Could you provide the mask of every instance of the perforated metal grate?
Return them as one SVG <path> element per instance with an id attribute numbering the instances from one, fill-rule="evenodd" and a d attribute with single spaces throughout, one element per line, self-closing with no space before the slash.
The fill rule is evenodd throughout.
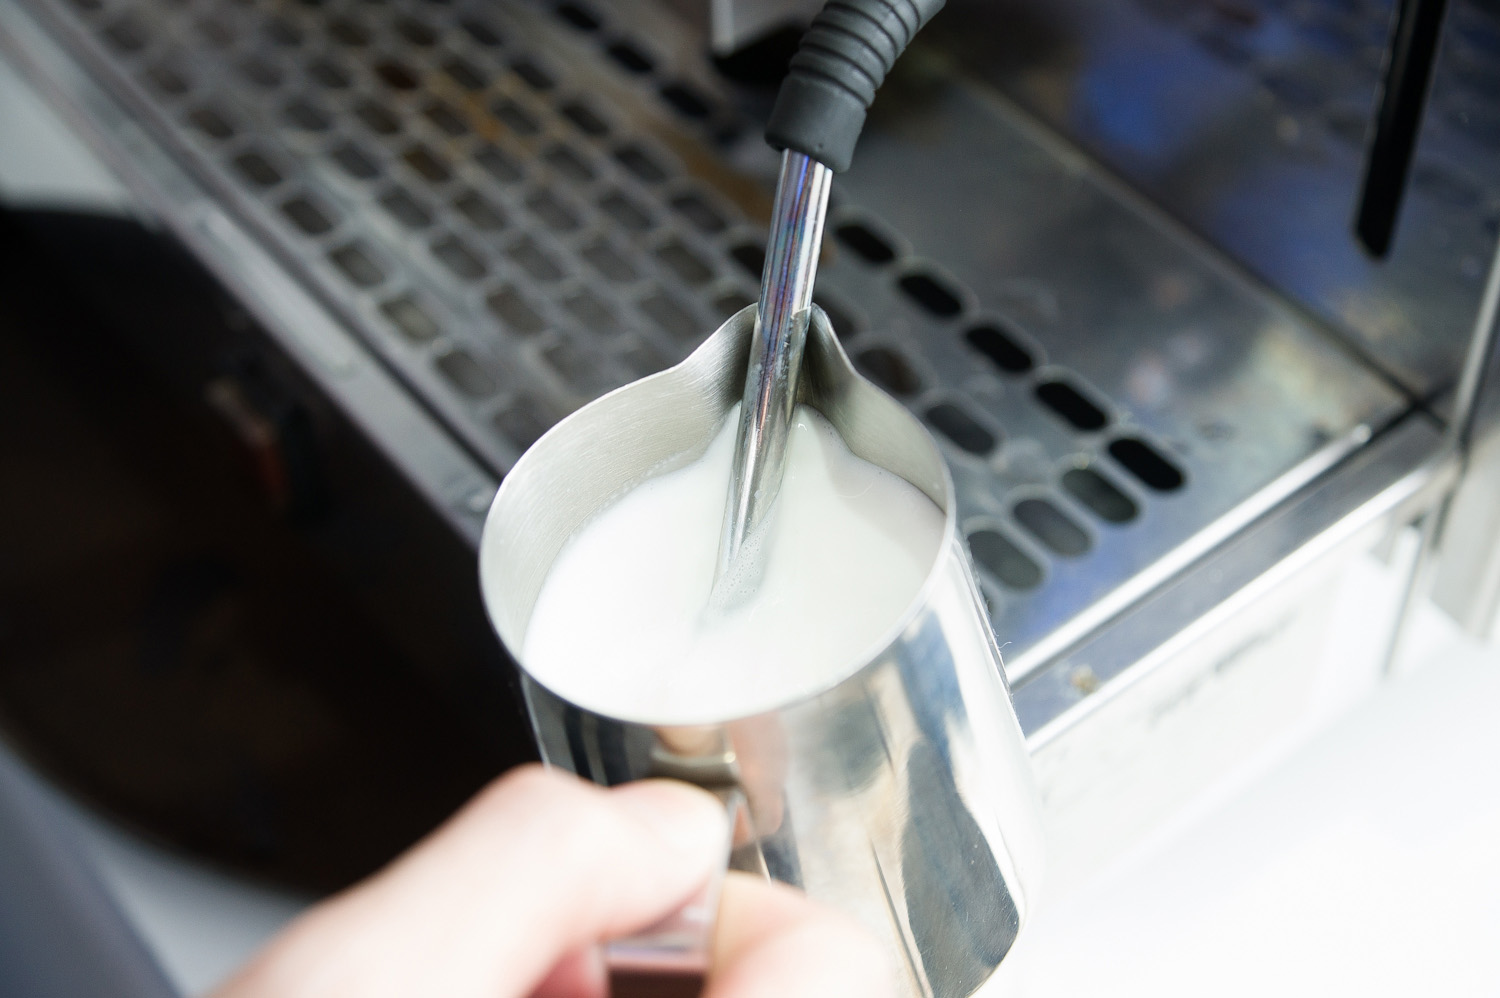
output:
<path id="1" fill-rule="evenodd" d="M 537 25 L 511 12 L 466 10 L 440 3 L 126 3 L 80 0 L 72 11 L 141 89 L 141 98 L 272 238 L 307 268 L 315 282 L 497 470 L 505 468 L 550 422 L 602 392 L 676 361 L 755 289 L 725 246 L 723 234 L 747 228 L 738 207 L 692 179 L 667 148 L 627 129 L 622 115 L 533 42 Z M 686 81 L 671 79 L 660 87 L 696 97 L 692 117 L 715 136 L 730 127 L 728 113 Z M 638 75 L 649 59 L 642 44 L 611 35 L 613 58 Z"/>
<path id="2" fill-rule="evenodd" d="M 361 336 L 410 389 L 498 474 L 556 420 L 596 395 L 677 361 L 757 292 L 774 160 L 678 23 L 646 4 L 500 4 L 441 0 L 20 0 L 157 140 Z M 1281 312 L 1206 265 L 1141 213 L 1049 161 L 1006 118 L 973 118 L 981 104 L 948 104 L 942 135 L 972 136 L 986 170 L 1006 169 L 1058 197 L 1090 228 L 1084 241 L 1069 228 L 1036 229 L 1019 213 L 1007 224 L 1035 241 L 1019 283 L 985 261 L 1007 244 L 1005 191 L 968 178 L 994 218 L 933 229 L 955 201 L 903 202 L 901 157 L 928 154 L 870 132 L 861 175 L 837 186 L 817 296 L 858 366 L 931 426 L 953 463 L 960 511 L 1000 631 L 1023 650 L 1277 481 L 1354 425 L 1400 404 Z M 1304 405 L 1276 384 L 1283 369 L 1322 373 L 1333 391 Z M 1229 392 L 1160 366 L 1165 355 L 1237 381 Z M 1274 447 L 1234 433 L 1250 407 L 1275 416 L 1259 431 Z M 1163 406 L 1160 385 L 1177 383 L 1175 408 Z M 1217 335 L 1205 339 L 1197 316 L 1213 314 Z M 1080 270 L 1078 246 L 1103 255 Z M 1095 316 L 1130 333 L 1105 336 Z M 1167 297 L 1140 297 L 1134 279 Z"/>
<path id="3" fill-rule="evenodd" d="M 666 67 L 645 42 L 608 25 L 605 14 L 574 4 L 548 11 L 480 10 L 433 2 L 256 2 L 74 0 L 72 11 L 145 92 L 141 95 L 277 242 L 307 266 L 325 294 L 353 316 L 376 347 L 500 471 L 558 418 L 604 391 L 673 363 L 755 294 L 763 258 L 763 234 L 738 205 L 701 181 L 634 116 L 548 51 L 540 36 L 559 25 L 590 37 L 629 84 L 644 82 L 683 131 L 676 144 L 722 145 L 745 130 L 722 99 Z M 836 272 L 820 286 L 820 298 L 865 373 L 909 404 L 956 452 L 985 459 L 1004 444 L 1004 432 L 957 391 L 918 374 L 920 344 L 857 347 L 868 319 L 840 300 Z M 980 308 L 973 294 L 950 279 L 906 262 L 876 222 L 845 206 L 833 238 L 865 266 L 890 269 L 889 292 L 942 325 Z M 980 359 L 1012 378 L 1032 369 L 1032 352 L 991 320 L 964 331 Z M 1089 534 L 1076 526 L 1063 548 L 1049 541 L 1069 516 L 1033 497 L 1053 514 L 1046 522 L 1022 516 L 1001 528 L 1031 536 L 1029 560 L 1077 556 L 1090 548 Z M 1037 400 L 1086 433 L 1105 428 L 1109 418 L 1062 381 L 1038 387 Z M 1115 523 L 1134 515 L 1138 499 L 1114 503 Z M 1013 573 L 994 573 L 993 583 L 1010 587 Z"/>

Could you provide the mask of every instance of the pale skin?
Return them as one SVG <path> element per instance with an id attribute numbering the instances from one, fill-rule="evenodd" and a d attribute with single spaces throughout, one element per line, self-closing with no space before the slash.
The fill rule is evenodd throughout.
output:
<path id="1" fill-rule="evenodd" d="M 380 998 L 439 995 L 445 998 L 607 998 L 600 944 L 651 925 L 691 898 L 724 859 L 724 811 L 712 796 L 681 783 L 648 781 L 607 790 L 530 765 L 497 780 L 436 831 L 379 873 L 303 914 L 211 998 Z M 852 921 L 781 885 L 733 873 L 725 882 L 705 998 L 826 998 L 831 995 L 892 996 L 888 958 L 869 935 Z"/>

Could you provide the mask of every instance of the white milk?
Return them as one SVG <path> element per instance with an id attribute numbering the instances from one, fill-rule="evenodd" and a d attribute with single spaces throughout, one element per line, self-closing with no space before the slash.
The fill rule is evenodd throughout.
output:
<path id="1" fill-rule="evenodd" d="M 790 435 L 784 483 L 768 530 L 763 581 L 753 597 L 727 611 L 708 608 L 735 444 L 736 413 L 732 413 L 701 459 L 643 483 L 582 527 L 563 547 L 543 585 L 525 635 L 522 657 L 529 672 L 558 695 L 601 714 L 662 724 L 702 723 L 760 712 L 825 688 L 844 677 L 883 640 L 918 593 L 943 543 L 944 514 L 923 492 L 890 472 L 855 457 L 823 416 L 799 405 Z"/>

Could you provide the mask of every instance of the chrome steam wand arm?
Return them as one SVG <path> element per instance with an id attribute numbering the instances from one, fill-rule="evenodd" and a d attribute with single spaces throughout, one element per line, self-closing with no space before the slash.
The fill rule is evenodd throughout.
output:
<path id="1" fill-rule="evenodd" d="M 793 412 L 833 171 L 805 154 L 788 149 L 783 152 L 737 435 L 732 476 L 720 546 L 716 580 L 717 598 L 731 602 L 753 589 L 761 574 L 753 540 L 771 513 L 783 478 L 789 432 Z"/>
<path id="2" fill-rule="evenodd" d="M 728 606 L 754 591 L 762 574 L 757 536 L 773 512 L 781 486 L 832 176 L 848 167 L 874 93 L 912 37 L 942 7 L 944 0 L 830 0 L 805 34 L 779 92 L 766 133 L 768 142 L 783 152 L 773 210 L 755 330 L 743 396 L 716 573 L 714 599 Z"/>

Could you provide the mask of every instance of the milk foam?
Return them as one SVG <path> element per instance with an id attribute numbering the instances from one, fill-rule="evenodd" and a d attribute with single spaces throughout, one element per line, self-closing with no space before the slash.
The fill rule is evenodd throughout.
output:
<path id="1" fill-rule="evenodd" d="M 764 576 L 753 596 L 725 610 L 709 605 L 735 441 L 736 413 L 729 417 L 700 460 L 640 484 L 587 523 L 565 544 L 543 585 L 525 634 L 522 657 L 528 671 L 548 688 L 574 703 L 610 716 L 662 724 L 702 723 L 761 712 L 826 688 L 846 676 L 888 633 L 917 595 L 943 544 L 944 514 L 925 494 L 899 477 L 853 455 L 824 416 L 799 405 L 793 420 L 782 490 L 765 536 Z"/>

